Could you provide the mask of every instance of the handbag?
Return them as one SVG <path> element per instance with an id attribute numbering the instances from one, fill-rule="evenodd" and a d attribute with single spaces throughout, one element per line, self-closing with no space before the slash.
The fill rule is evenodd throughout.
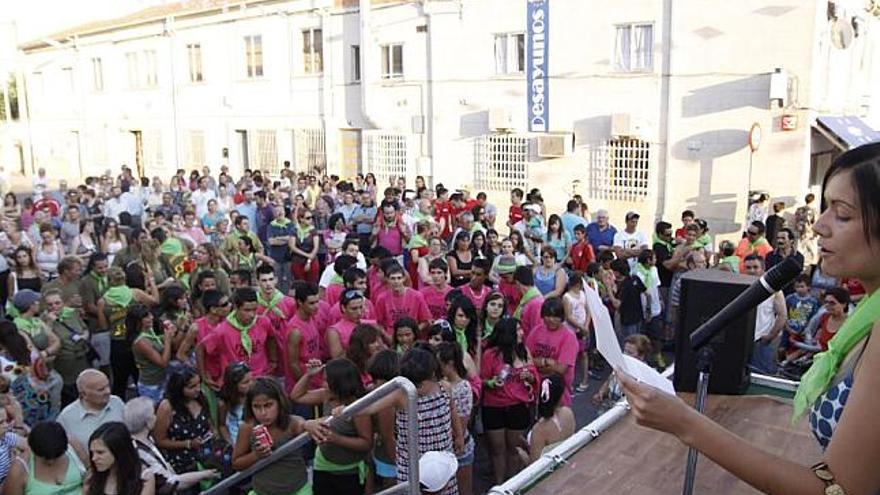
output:
<path id="1" fill-rule="evenodd" d="M 92 364 L 100 359 L 100 357 L 97 351 L 89 340 L 84 338 L 81 332 L 78 331 L 66 323 L 57 319 L 56 321 L 63 326 L 74 335 L 78 335 L 83 340 L 84 340 L 87 347 L 86 352 L 86 359 Z"/>

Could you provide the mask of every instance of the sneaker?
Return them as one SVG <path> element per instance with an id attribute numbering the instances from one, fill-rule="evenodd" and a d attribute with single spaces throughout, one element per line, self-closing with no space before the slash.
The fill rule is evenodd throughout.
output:
<path id="1" fill-rule="evenodd" d="M 587 391 L 589 386 L 588 385 L 580 384 L 574 389 L 579 393 L 582 393 Z"/>

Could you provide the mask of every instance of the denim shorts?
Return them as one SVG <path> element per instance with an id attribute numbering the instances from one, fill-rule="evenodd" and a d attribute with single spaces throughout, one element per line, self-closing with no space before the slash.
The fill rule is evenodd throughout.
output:
<path id="1" fill-rule="evenodd" d="M 386 463 L 378 459 L 373 458 L 374 461 L 377 475 L 383 478 L 389 478 L 396 479 L 397 473 L 397 469 L 396 465 Z"/>
<path id="2" fill-rule="evenodd" d="M 163 398 L 164 392 L 164 384 L 152 385 L 146 385 L 138 381 L 137 387 L 138 395 L 142 397 L 146 397 L 152 400 L 154 404 L 159 404 Z"/>

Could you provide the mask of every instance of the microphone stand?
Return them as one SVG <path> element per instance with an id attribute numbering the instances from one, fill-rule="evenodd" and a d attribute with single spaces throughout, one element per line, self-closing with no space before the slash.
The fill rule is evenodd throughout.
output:
<path id="1" fill-rule="evenodd" d="M 707 343 L 697 351 L 696 367 L 698 372 L 698 377 L 694 407 L 701 414 L 704 412 L 708 389 L 711 370 L 714 353 L 712 346 Z M 692 495 L 693 493 L 697 464 L 699 453 L 695 448 L 689 447 L 682 495 Z"/>

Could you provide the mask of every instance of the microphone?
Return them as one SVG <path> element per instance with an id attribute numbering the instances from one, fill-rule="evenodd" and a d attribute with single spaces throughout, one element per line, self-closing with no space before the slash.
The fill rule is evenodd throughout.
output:
<path id="1" fill-rule="evenodd" d="M 719 333 L 730 323 L 744 312 L 757 306 L 769 297 L 793 281 L 802 271 L 802 263 L 793 257 L 789 257 L 767 272 L 714 316 L 692 333 L 690 339 L 691 347 L 696 350 L 706 345 L 715 335 Z"/>

